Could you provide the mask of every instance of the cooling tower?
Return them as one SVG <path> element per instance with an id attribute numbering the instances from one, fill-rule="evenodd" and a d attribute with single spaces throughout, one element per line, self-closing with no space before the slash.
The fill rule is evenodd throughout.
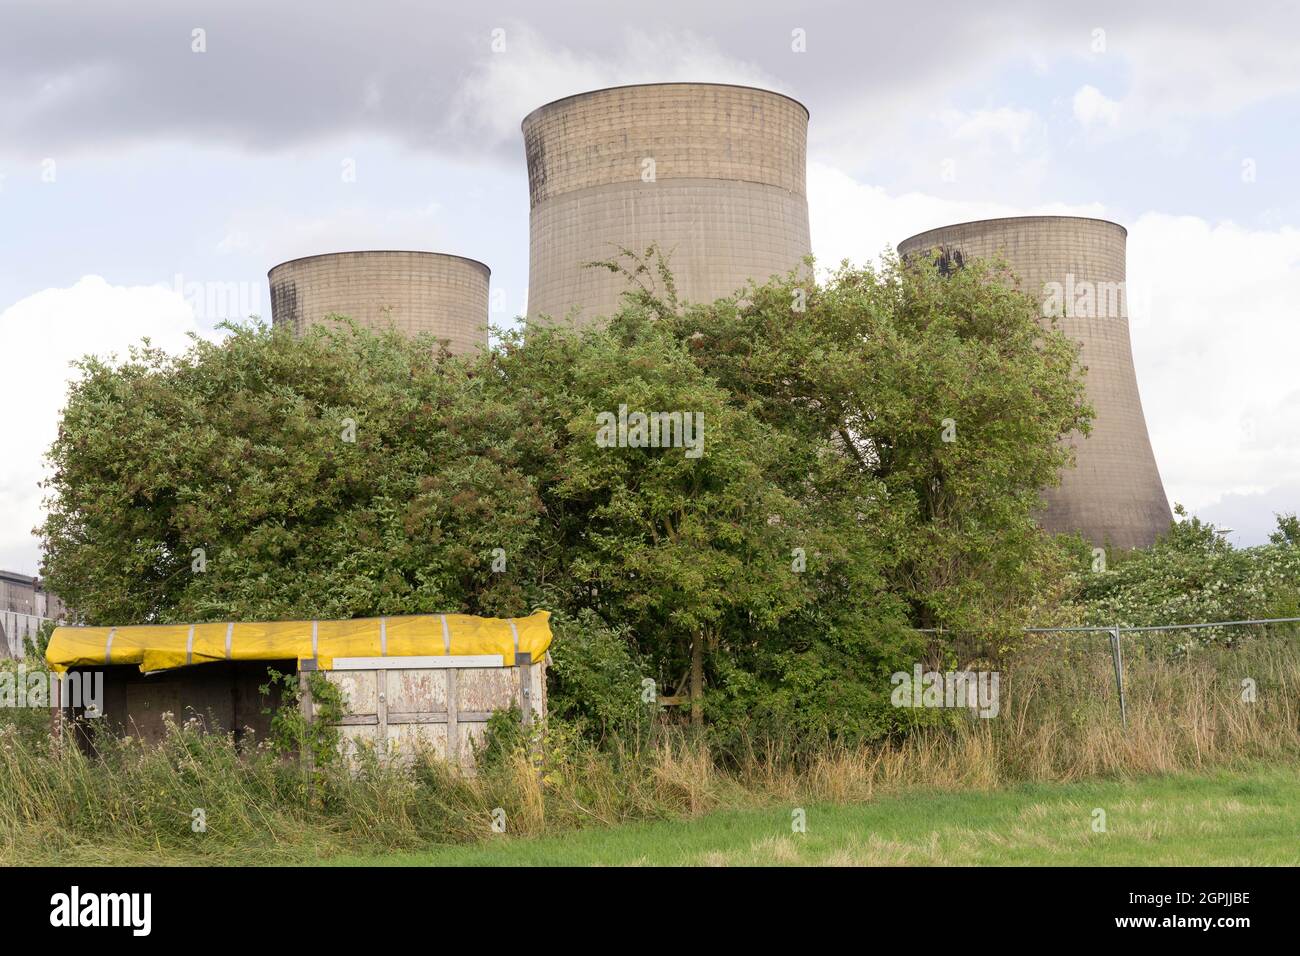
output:
<path id="1" fill-rule="evenodd" d="M 1046 314 L 1058 314 L 1061 331 L 1082 344 L 1080 363 L 1087 368 L 1087 395 L 1095 411 L 1091 436 L 1071 438 L 1077 452 L 1077 465 L 1063 474 L 1060 488 L 1046 490 L 1047 511 L 1039 517 L 1043 527 L 1052 532 L 1078 531 L 1095 544 L 1121 548 L 1146 547 L 1169 528 L 1172 517 L 1149 440 L 1132 359 L 1126 296 L 1126 230 L 1115 223 L 1089 218 L 1046 216 L 1009 218 L 964 223 L 923 232 L 898 244 L 900 255 L 923 254 L 937 248 L 942 253 L 941 266 L 958 267 L 965 261 L 1003 255 L 1025 292 L 1040 299 Z"/>
<path id="2" fill-rule="evenodd" d="M 327 315 L 338 314 L 354 319 L 358 324 L 375 329 L 395 329 L 411 335 L 427 332 L 446 342 L 452 354 L 472 354 L 487 343 L 489 269 L 483 263 L 453 255 L 405 251 L 366 251 L 325 254 L 296 259 L 277 265 L 269 271 L 273 324 L 290 326 L 299 334 L 312 324 L 322 323 Z"/>
<path id="3" fill-rule="evenodd" d="M 808 110 L 793 99 L 768 91 L 731 85 L 674 83 L 617 87 L 575 95 L 538 108 L 523 120 L 531 200 L 528 316 L 562 319 L 576 306 L 581 324 L 615 313 L 629 284 L 622 276 L 603 269 L 584 268 L 584 263 L 615 258 L 620 246 L 642 253 L 653 242 L 666 252 L 681 300 L 704 303 L 734 292 L 752 278 L 761 282 L 797 267 L 810 250 L 805 174 Z"/>

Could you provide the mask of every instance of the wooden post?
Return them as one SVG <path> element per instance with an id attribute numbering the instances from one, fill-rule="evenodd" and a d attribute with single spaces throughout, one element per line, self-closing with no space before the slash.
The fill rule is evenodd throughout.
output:
<path id="1" fill-rule="evenodd" d="M 534 715 L 532 696 L 532 661 L 530 652 L 520 652 L 515 654 L 515 662 L 519 683 L 519 704 L 521 712 L 521 722 L 524 728 L 529 728 L 533 725 Z"/>
<path id="2" fill-rule="evenodd" d="M 540 742 L 531 731 L 538 714 L 535 710 L 534 703 L 533 683 L 534 669 L 531 652 L 517 652 L 515 656 L 516 669 L 519 675 L 521 717 L 521 721 L 526 737 L 526 751 L 529 760 L 534 767 L 540 780 L 542 772 Z"/>
<path id="3" fill-rule="evenodd" d="M 51 710 L 52 725 L 51 729 L 55 747 L 61 749 L 64 745 L 64 736 L 65 722 L 63 710 L 65 694 L 64 693 L 66 674 L 59 674 L 52 687 L 54 699 Z"/>
<path id="4" fill-rule="evenodd" d="M 445 751 L 448 764 L 460 768 L 460 743 L 458 709 L 458 669 L 450 666 L 446 671 L 446 706 L 447 710 L 446 731 L 446 747 Z"/>
<path id="5" fill-rule="evenodd" d="M 703 681 L 703 635 L 697 632 L 692 639 L 691 658 L 690 696 L 691 700 L 691 724 L 695 727 L 702 727 L 703 723 L 702 703 Z"/>
<path id="6" fill-rule="evenodd" d="M 376 718 L 377 722 L 375 746 L 376 756 L 382 761 L 389 757 L 388 723 L 388 710 L 387 691 L 389 687 L 389 677 L 390 671 L 386 668 L 377 668 L 375 672 L 376 676 Z"/>

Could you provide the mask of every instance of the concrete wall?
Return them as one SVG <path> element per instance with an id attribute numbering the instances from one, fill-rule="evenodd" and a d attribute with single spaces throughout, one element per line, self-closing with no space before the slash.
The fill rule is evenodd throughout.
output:
<path id="1" fill-rule="evenodd" d="M 0 659 L 17 659 L 25 656 L 27 642 L 34 640 L 40 627 L 46 618 L 39 616 L 0 609 Z"/>
<path id="2" fill-rule="evenodd" d="M 22 614 L 44 616 L 40 603 L 39 579 L 10 572 L 0 571 L 0 609 Z"/>
<path id="3" fill-rule="evenodd" d="M 364 326 L 379 329 L 394 328 L 409 335 L 427 331 L 446 342 L 454 354 L 472 354 L 487 343 L 489 268 L 480 262 L 451 255 L 425 252 L 374 251 L 336 253 L 296 259 L 274 267 L 269 274 L 274 324 L 287 325 L 299 333 L 333 313 L 349 316 Z"/>
<path id="4" fill-rule="evenodd" d="M 1040 521 L 1052 532 L 1081 531 L 1091 542 L 1125 548 L 1148 546 L 1169 527 L 1172 517 L 1148 436 L 1132 356 L 1126 298 L 1122 295 L 1126 278 L 1126 229 L 1114 223 L 1088 218 L 1045 216 L 988 220 L 949 226 L 921 233 L 898 244 L 899 254 L 912 255 L 939 248 L 949 264 L 1003 254 L 1026 293 L 1052 306 L 1073 291 L 1071 312 L 1058 320 L 1063 332 L 1082 343 L 1081 363 L 1086 366 L 1088 397 L 1096 412 L 1091 436 L 1071 438 L 1077 450 L 1077 466 L 1063 475 L 1060 488 L 1046 491 L 1047 509 Z M 1086 297 L 1094 292 L 1091 308 Z"/>
<path id="5" fill-rule="evenodd" d="M 44 620 L 58 621 L 65 618 L 67 612 L 62 600 L 45 589 L 38 578 L 0 570 L 0 659 L 23 657 L 26 640 L 33 638 Z"/>
<path id="6" fill-rule="evenodd" d="M 706 302 L 734 292 L 752 278 L 761 282 L 798 266 L 810 249 L 805 181 L 808 111 L 793 99 L 767 91 L 727 85 L 677 83 L 620 87 L 568 97 L 537 109 L 523 120 L 531 199 L 530 232 L 529 317 L 562 318 L 578 305 L 580 322 L 587 323 L 616 311 L 627 280 L 612 272 L 582 267 L 585 262 L 614 258 L 620 245 L 642 253 L 654 241 L 666 252 L 683 301 Z M 653 182 L 644 180 L 653 159 Z"/>

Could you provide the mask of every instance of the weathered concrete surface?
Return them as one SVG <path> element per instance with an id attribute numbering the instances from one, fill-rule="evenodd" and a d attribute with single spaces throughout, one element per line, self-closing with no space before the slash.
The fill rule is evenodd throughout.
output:
<path id="1" fill-rule="evenodd" d="M 1042 216 L 977 221 L 938 228 L 907 238 L 897 248 L 904 257 L 939 249 L 947 266 L 1002 255 L 1020 281 L 1020 288 L 1058 315 L 1059 328 L 1082 345 L 1081 364 L 1087 368 L 1087 392 L 1096 413 L 1090 437 L 1070 436 L 1077 453 L 1077 465 L 1063 474 L 1060 488 L 1046 490 L 1047 509 L 1040 519 L 1045 529 L 1055 532 L 1079 531 L 1094 544 L 1123 548 L 1146 547 L 1168 530 L 1172 517 L 1148 436 L 1132 357 L 1126 291 L 1126 229 L 1112 222 L 1078 217 Z"/>
<path id="2" fill-rule="evenodd" d="M 453 354 L 472 354 L 487 344 L 489 268 L 480 262 L 456 256 L 427 252 L 393 251 L 368 251 L 326 254 L 297 259 L 273 267 L 269 274 L 274 324 L 287 325 L 300 333 L 311 325 L 324 323 L 328 314 L 346 315 L 365 327 L 377 329 L 394 329 L 409 334 L 427 332 L 446 342 Z"/>
<path id="3" fill-rule="evenodd" d="M 588 324 L 617 310 L 628 283 L 623 277 L 602 269 L 584 268 L 584 263 L 614 258 L 620 246 L 642 253 L 653 242 L 667 253 L 681 299 L 703 303 L 734 292 L 752 278 L 761 282 L 797 267 L 810 250 L 805 180 L 808 110 L 789 97 L 763 90 L 718 84 L 672 83 L 620 87 L 580 94 L 550 103 L 529 114 L 523 122 L 531 198 L 528 317 L 562 319 L 576 308 L 579 324 Z"/>

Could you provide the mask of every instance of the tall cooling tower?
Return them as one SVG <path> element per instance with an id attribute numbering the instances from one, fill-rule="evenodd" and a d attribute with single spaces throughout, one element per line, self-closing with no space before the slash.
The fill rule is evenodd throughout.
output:
<path id="1" fill-rule="evenodd" d="M 584 268 L 584 263 L 614 259 L 620 246 L 641 253 L 654 242 L 666 253 L 682 300 L 704 303 L 733 293 L 751 278 L 761 282 L 797 267 L 810 248 L 805 179 L 808 110 L 797 101 L 770 91 L 720 84 L 672 83 L 620 87 L 575 95 L 538 108 L 523 120 L 531 200 L 528 316 L 563 319 L 577 306 L 580 323 L 588 323 L 617 311 L 628 285 L 623 277 L 604 269 Z"/>
<path id="2" fill-rule="evenodd" d="M 900 256 L 941 251 L 941 264 L 957 268 L 965 261 L 1003 256 L 1025 292 L 1039 299 L 1045 314 L 1058 314 L 1061 331 L 1082 344 L 1080 363 L 1087 368 L 1087 395 L 1096 413 L 1090 437 L 1074 436 L 1078 464 L 1063 475 L 1060 487 L 1046 491 L 1047 510 L 1040 518 L 1042 526 L 1052 532 L 1078 531 L 1095 544 L 1122 548 L 1145 547 L 1168 530 L 1172 517 L 1149 440 L 1132 359 L 1126 296 L 1126 230 L 1115 223 L 1089 218 L 1046 216 L 987 220 L 948 226 L 921 233 L 898 244 Z"/>
<path id="3" fill-rule="evenodd" d="M 487 343 L 489 268 L 482 263 L 450 254 L 403 251 L 366 251 L 325 254 L 296 259 L 277 265 L 269 271 L 273 324 L 289 326 L 299 333 L 332 313 L 347 316 L 361 325 L 378 330 L 393 329 L 412 335 L 425 331 L 446 342 L 452 354 L 472 354 Z"/>

